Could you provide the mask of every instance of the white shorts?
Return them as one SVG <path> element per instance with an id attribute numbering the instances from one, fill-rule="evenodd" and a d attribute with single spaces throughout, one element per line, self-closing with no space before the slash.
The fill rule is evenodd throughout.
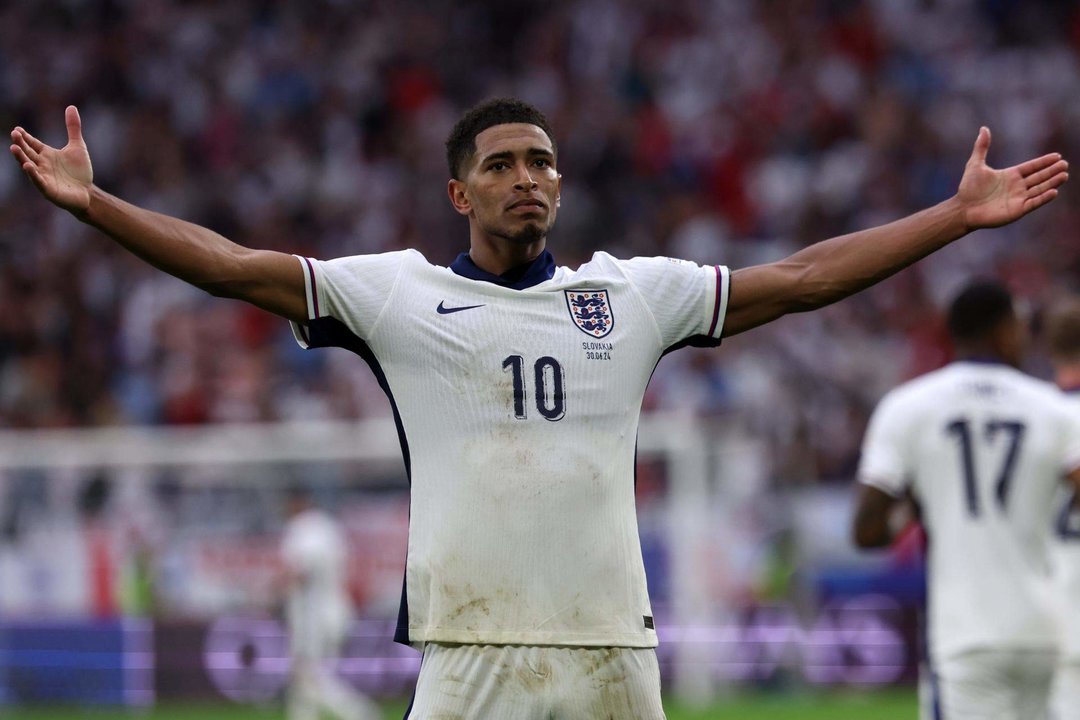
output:
<path id="1" fill-rule="evenodd" d="M 413 702 L 405 717 L 409 720 L 433 720 L 438 717 L 465 720 L 595 720 L 599 718 L 646 720 L 665 720 L 661 702 L 659 669 L 655 650 L 632 648 L 581 648 L 493 645 L 454 645 L 428 643 L 425 647 Z"/>
<path id="2" fill-rule="evenodd" d="M 310 622 L 303 625 L 294 625 L 289 628 L 289 645 L 291 657 L 300 658 L 314 661 L 324 659 L 337 657 L 347 635 L 347 627 L 335 623 L 321 622 Z"/>
<path id="3" fill-rule="evenodd" d="M 1080 658 L 1064 662 L 1059 665 L 1055 674 L 1051 698 L 1051 717 L 1055 720 L 1080 720 Z"/>
<path id="4" fill-rule="evenodd" d="M 939 717 L 949 720 L 1043 720 L 1047 717 L 1048 698 L 1057 658 L 1056 652 L 1048 650 L 1026 650 L 1012 649 L 971 651 L 939 662 L 935 668 L 934 681 Z"/>
<path id="5" fill-rule="evenodd" d="M 918 667 L 917 693 L 918 715 L 918 720 L 940 720 L 940 710 L 937 705 L 937 697 L 935 680 L 926 661 L 920 661 Z"/>

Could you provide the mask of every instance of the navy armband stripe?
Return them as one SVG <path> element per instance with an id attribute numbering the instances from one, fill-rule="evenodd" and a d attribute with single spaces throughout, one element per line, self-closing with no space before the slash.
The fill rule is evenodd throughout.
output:
<path id="1" fill-rule="evenodd" d="M 317 287 L 316 282 L 316 278 L 312 264 L 309 258 L 305 257 L 303 259 L 307 267 L 310 279 L 311 293 L 314 315 L 314 319 L 318 319 L 321 315 L 319 308 Z"/>
<path id="2" fill-rule="evenodd" d="M 721 294 L 722 276 L 719 265 L 713 267 L 716 274 L 716 285 L 714 297 L 714 310 L 711 323 L 707 335 L 714 336 L 719 318 L 719 312 L 721 304 Z"/>

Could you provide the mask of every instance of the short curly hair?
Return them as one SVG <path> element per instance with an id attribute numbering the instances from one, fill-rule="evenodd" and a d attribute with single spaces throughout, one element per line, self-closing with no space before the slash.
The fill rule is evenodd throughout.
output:
<path id="1" fill-rule="evenodd" d="M 453 128 L 446 142 L 447 161 L 451 177 L 460 180 L 466 163 L 476 151 L 475 139 L 478 134 L 492 126 L 511 123 L 525 123 L 537 126 L 545 132 L 552 144 L 552 149 L 556 151 L 556 142 L 548 120 L 540 110 L 529 104 L 514 98 L 495 98 L 483 102 L 471 108 L 458 121 Z"/>
<path id="2" fill-rule="evenodd" d="M 1008 289 L 1000 282 L 990 279 L 981 279 L 968 284 L 952 301 L 947 314 L 947 325 L 949 333 L 954 342 L 964 343 L 984 340 L 1003 322 L 1014 315 L 1013 299 Z"/>

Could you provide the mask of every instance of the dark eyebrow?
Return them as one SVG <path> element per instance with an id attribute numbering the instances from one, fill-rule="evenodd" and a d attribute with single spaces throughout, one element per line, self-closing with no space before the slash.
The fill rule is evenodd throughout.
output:
<path id="1" fill-rule="evenodd" d="M 513 151 L 500 151 L 502 152 L 493 153 L 483 158 L 480 164 L 485 165 L 496 160 L 506 160 L 513 159 L 514 155 Z M 533 147 L 526 151 L 527 156 L 532 157 L 538 157 L 554 158 L 553 152 L 547 149 Z"/>

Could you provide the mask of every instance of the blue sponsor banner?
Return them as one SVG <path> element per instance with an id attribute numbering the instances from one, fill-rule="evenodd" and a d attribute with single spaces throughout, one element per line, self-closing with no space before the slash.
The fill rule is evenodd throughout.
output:
<path id="1" fill-rule="evenodd" d="M 154 626 L 143 620 L 0 623 L 0 718 L 4 705 L 37 704 L 147 706 L 159 699 L 225 701 L 256 705 L 276 701 L 284 691 L 290 667 L 286 630 L 276 618 L 237 616 L 210 621 L 159 622 Z M 810 685 L 873 687 L 913 681 L 916 675 L 915 610 L 886 595 L 870 593 L 834 597 L 813 611 L 784 603 L 749 604 L 702 626 L 676 625 L 665 602 L 654 603 L 655 623 L 661 642 L 657 656 L 666 683 L 680 672 L 679 647 L 689 644 L 700 650 L 698 657 L 716 682 L 768 687 L 794 678 Z M 392 641 L 395 620 L 391 617 L 356 621 L 338 659 L 329 665 L 345 680 L 369 695 L 401 697 L 412 691 L 419 670 L 420 654 Z"/>
<path id="2" fill-rule="evenodd" d="M 9 659 L 8 642 L 7 638 L 8 632 L 6 626 L 0 624 L 0 706 L 14 702 L 10 688 L 9 671 Z"/>
<path id="3" fill-rule="evenodd" d="M 151 647 L 152 631 L 149 623 L 137 620 L 116 620 L 8 623 L 0 625 L 0 702 L 9 704 L 40 702 L 73 704 L 144 705 L 153 702 L 152 672 L 153 660 Z"/>

